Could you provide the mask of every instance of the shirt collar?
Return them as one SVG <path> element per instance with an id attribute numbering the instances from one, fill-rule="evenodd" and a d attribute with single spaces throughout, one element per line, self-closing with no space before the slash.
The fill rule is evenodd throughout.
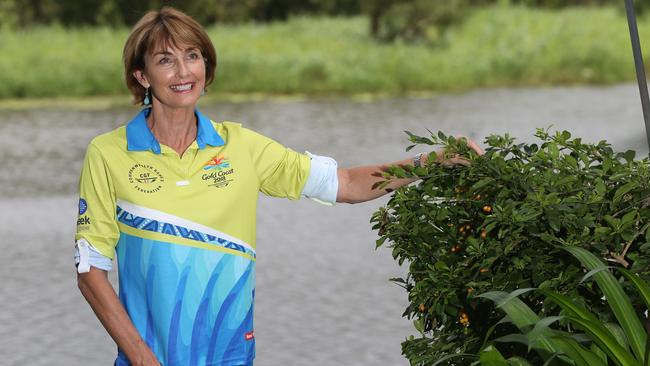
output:
<path id="1" fill-rule="evenodd" d="M 132 119 L 126 126 L 127 151 L 145 151 L 150 150 L 159 155 L 161 151 L 160 145 L 147 125 L 146 119 L 152 108 L 145 108 Z M 212 146 L 220 146 L 224 145 L 224 141 L 215 129 L 211 121 L 207 118 L 197 109 L 194 110 L 198 120 L 196 141 L 199 149 L 204 149 L 206 144 Z"/>

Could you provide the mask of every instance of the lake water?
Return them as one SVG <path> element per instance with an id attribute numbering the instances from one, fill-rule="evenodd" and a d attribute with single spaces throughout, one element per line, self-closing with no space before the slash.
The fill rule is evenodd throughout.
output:
<path id="1" fill-rule="evenodd" d="M 0 276 L 2 283 L 0 290 L 0 358 L 4 365 L 109 365 L 115 357 L 115 347 L 76 288 L 76 278 L 72 260 L 77 201 L 77 182 L 85 147 L 93 136 L 110 130 L 129 120 L 138 109 L 80 110 L 34 107 L 28 110 L 0 110 Z M 369 217 L 387 198 L 362 204 L 325 207 L 306 200 L 295 202 L 261 197 L 259 212 L 256 312 L 257 366 L 302 365 L 408 365 L 401 355 L 400 342 L 415 330 L 401 315 L 407 304 L 406 293 L 387 279 L 405 274 L 405 269 L 397 267 L 388 248 L 375 249 L 376 233 L 370 229 Z M 273 102 L 209 103 L 202 107 L 203 113 L 215 120 L 236 120 L 295 149 L 335 157 L 341 166 L 388 162 L 413 155 L 403 150 L 408 144 L 403 129 L 426 135 L 426 129 L 453 134 L 464 134 L 480 142 L 487 134 L 508 132 L 523 141 L 531 141 L 536 127 L 566 129 L 588 141 L 609 140 L 617 150 L 636 149 L 639 156 L 648 154 L 637 86 L 628 84 L 598 88 L 566 88 L 487 90 L 455 95 L 388 99 L 365 102 L 344 99 Z"/>

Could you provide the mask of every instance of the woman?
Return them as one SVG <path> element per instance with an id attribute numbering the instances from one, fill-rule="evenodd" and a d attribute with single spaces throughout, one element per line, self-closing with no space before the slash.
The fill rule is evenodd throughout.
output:
<path id="1" fill-rule="evenodd" d="M 76 240 L 79 289 L 118 346 L 116 365 L 251 365 L 255 355 L 253 321 L 256 204 L 259 191 L 272 196 L 296 199 L 304 196 L 328 203 L 340 202 L 355 203 L 373 199 L 388 192 L 371 189 L 378 179 L 372 175 L 394 164 L 422 164 L 423 155 L 385 165 L 340 169 L 333 159 L 295 152 L 236 123 L 211 121 L 195 108 L 197 101 L 213 80 L 216 67 L 216 53 L 205 31 L 190 17 L 172 8 L 146 13 L 135 26 L 126 43 L 123 54 L 127 85 L 136 101 L 146 107 L 124 126 L 95 138 L 88 147 L 80 180 L 80 196 Z M 116 252 L 119 259 L 119 299 L 106 277 Z M 394 189 L 413 181 L 404 179 L 392 182 L 387 188 Z M 461 157 L 440 162 L 447 164 L 467 164 Z M 479 154 L 481 149 L 471 142 L 470 146 Z"/>

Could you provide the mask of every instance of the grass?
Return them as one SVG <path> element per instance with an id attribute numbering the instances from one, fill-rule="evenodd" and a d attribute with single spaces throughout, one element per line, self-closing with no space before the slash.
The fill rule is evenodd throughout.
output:
<path id="1" fill-rule="evenodd" d="M 214 26 L 207 29 L 217 49 L 219 61 L 216 81 L 210 89 L 211 94 L 253 95 L 284 94 L 319 95 L 396 94 L 463 90 L 473 88 L 528 85 L 605 84 L 634 80 L 635 76 L 627 25 L 623 9 L 603 8 L 571 8 L 560 11 L 538 10 L 512 6 L 497 6 L 476 11 L 460 26 L 450 31 L 437 47 L 397 43 L 381 45 L 369 37 L 367 20 L 363 17 L 347 18 L 295 18 L 285 23 Z M 0 30 L 0 86 L 0 99 L 104 96 L 127 94 L 122 75 L 121 50 L 129 30 L 103 28 L 69 29 L 58 27 L 45 27 L 19 31 Z M 650 18 L 639 19 L 641 41 L 650 41 Z"/>

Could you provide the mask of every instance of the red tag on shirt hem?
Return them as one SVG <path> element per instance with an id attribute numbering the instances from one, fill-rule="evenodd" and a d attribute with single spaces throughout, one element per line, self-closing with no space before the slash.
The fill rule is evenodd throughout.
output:
<path id="1" fill-rule="evenodd" d="M 250 340 L 254 339 L 254 331 L 250 331 L 252 332 L 245 333 L 245 339 L 246 341 L 250 341 Z"/>

